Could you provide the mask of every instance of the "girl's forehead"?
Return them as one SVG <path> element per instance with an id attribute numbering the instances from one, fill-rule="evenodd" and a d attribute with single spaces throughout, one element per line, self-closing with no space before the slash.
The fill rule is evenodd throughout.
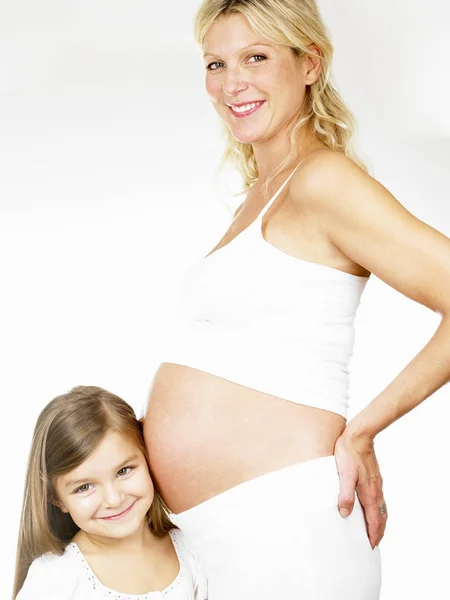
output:
<path id="1" fill-rule="evenodd" d="M 100 474 L 107 474 L 121 468 L 128 461 L 141 459 L 143 455 L 140 447 L 131 438 L 120 433 L 111 431 L 107 433 L 90 455 L 77 467 L 65 474 L 61 475 L 58 479 L 66 485 L 71 482 L 90 476 L 100 476 Z"/>
<path id="2" fill-rule="evenodd" d="M 96 455 L 100 455 L 105 458 L 109 456 L 113 456 L 119 453 L 127 452 L 131 449 L 138 449 L 136 442 L 132 440 L 129 436 L 117 431 L 110 430 L 104 436 L 87 460 L 96 456 Z"/>

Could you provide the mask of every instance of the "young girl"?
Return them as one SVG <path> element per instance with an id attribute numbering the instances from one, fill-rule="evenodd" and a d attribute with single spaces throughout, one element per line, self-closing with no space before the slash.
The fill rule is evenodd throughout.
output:
<path id="1" fill-rule="evenodd" d="M 169 600 L 203 600 L 207 597 L 205 579 L 195 558 L 187 552 L 180 533 L 170 522 L 164 505 L 152 484 L 140 423 L 129 405 L 118 397 L 98 387 L 79 387 L 52 400 L 40 414 L 34 432 L 27 474 L 18 547 L 16 576 L 13 598 L 21 600 L 87 600 L 98 598 L 143 600 L 163 597 Z"/>

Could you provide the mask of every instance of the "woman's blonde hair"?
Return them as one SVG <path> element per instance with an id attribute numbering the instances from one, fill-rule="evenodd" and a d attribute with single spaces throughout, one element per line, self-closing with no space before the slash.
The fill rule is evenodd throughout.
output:
<path id="1" fill-rule="evenodd" d="M 196 16 L 195 23 L 195 37 L 198 44 L 203 47 L 204 39 L 211 25 L 219 19 L 234 14 L 243 14 L 254 31 L 273 43 L 290 47 L 297 56 L 317 55 L 310 45 L 315 44 L 321 51 L 322 68 L 318 80 L 308 87 L 304 106 L 291 131 L 291 152 L 272 175 L 271 179 L 278 173 L 296 156 L 296 135 L 302 126 L 308 125 L 322 143 L 332 150 L 344 153 L 365 170 L 365 166 L 353 151 L 352 141 L 355 125 L 353 116 L 332 84 L 330 78 L 330 70 L 333 53 L 333 48 L 322 20 L 315 0 L 204 0 Z M 245 189 L 249 189 L 258 179 L 258 169 L 251 144 L 237 141 L 226 127 L 225 132 L 227 147 L 222 161 L 231 160 L 237 167 L 243 177 Z"/>
<path id="2" fill-rule="evenodd" d="M 137 420 L 134 411 L 124 400 L 101 388 L 92 386 L 79 386 L 67 393 L 53 399 L 43 410 L 39 416 L 34 431 L 27 469 L 16 562 L 16 572 L 13 595 L 14 600 L 22 587 L 30 565 L 34 559 L 48 552 L 62 554 L 65 547 L 79 530 L 68 513 L 64 513 L 53 503 L 57 500 L 54 488 L 55 479 L 81 465 L 92 453 L 108 432 L 114 431 L 130 439 L 148 460 L 142 430 L 142 423 Z M 156 536 L 164 536 L 173 526 L 168 516 L 167 508 L 156 491 L 154 499 L 148 514 L 149 527 Z"/>

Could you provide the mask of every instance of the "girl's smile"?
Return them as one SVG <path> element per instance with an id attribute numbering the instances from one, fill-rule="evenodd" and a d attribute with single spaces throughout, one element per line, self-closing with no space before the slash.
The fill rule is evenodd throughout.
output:
<path id="1" fill-rule="evenodd" d="M 135 500 L 128 508 L 121 512 L 115 515 L 103 517 L 97 517 L 103 520 L 112 521 L 120 519 L 124 517 L 129 514 L 137 502 Z"/>
<path id="2" fill-rule="evenodd" d="M 108 538 L 124 538 L 147 526 L 147 513 L 153 501 L 154 491 L 145 457 L 129 438 L 111 430 L 83 463 L 71 471 L 56 478 L 55 488 L 58 498 L 58 505 L 63 512 L 68 512 L 77 526 L 91 537 Z"/>

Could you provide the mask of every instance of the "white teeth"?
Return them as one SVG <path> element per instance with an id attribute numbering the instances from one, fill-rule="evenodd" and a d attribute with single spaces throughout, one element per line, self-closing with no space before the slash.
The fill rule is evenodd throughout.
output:
<path id="1" fill-rule="evenodd" d="M 240 106 L 231 106 L 231 108 L 234 112 L 241 113 L 251 110 L 257 106 L 261 104 L 261 102 L 254 102 L 256 103 L 252 103 Z"/>

